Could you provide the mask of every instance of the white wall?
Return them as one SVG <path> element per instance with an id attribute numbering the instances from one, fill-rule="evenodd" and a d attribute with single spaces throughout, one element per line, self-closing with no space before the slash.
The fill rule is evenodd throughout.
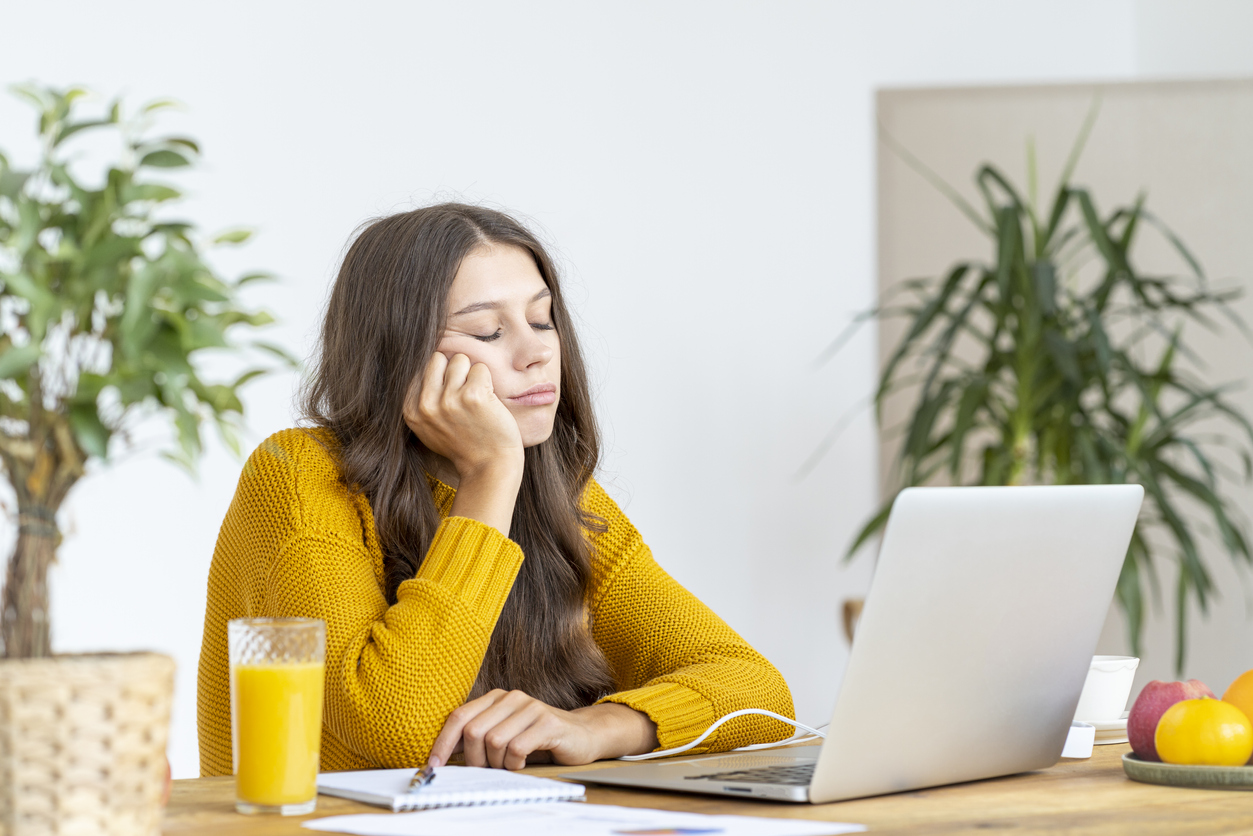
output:
<path id="1" fill-rule="evenodd" d="M 801 719 L 824 722 L 846 657 L 835 619 L 840 599 L 865 591 L 869 561 L 842 568 L 837 558 L 877 498 L 875 435 L 869 413 L 861 411 L 816 471 L 799 483 L 791 477 L 833 423 L 870 393 L 876 361 L 874 335 L 868 330 L 819 373 L 810 362 L 855 312 L 870 306 L 875 285 L 872 91 L 880 86 L 1130 78 L 1136 67 L 1132 3 L 1061 0 L 1051 3 L 879 1 L 832 3 L 361 3 L 113 2 L 7 4 L 0 81 L 79 82 L 138 100 L 172 94 L 189 104 L 169 125 L 202 139 L 207 158 L 184 214 L 210 229 L 249 223 L 261 231 L 256 243 L 220 259 L 226 269 L 272 268 L 284 282 L 252 297 L 280 314 L 276 338 L 304 353 L 329 276 L 348 234 L 363 218 L 441 197 L 483 200 L 528 215 L 558 247 L 581 315 L 606 434 L 605 477 L 664 565 L 776 663 L 792 685 Z M 149 453 L 95 474 L 75 491 L 64 516 L 71 530 L 54 573 L 55 644 L 58 650 L 156 648 L 174 654 L 180 667 L 171 752 L 176 778 L 197 775 L 194 691 L 208 562 L 240 464 L 214 446 L 195 483 Z M 251 443 L 291 423 L 289 378 L 248 390 Z M 0 148 L 29 155 L 32 119 L 19 103 L 0 96 Z"/>
<path id="2" fill-rule="evenodd" d="M 1135 7 L 1135 67 L 1138 75 L 1149 78 L 1207 77 L 1217 78 L 1253 75 L 1253 51 L 1249 50 L 1250 36 L 1253 32 L 1253 4 L 1243 0 L 1138 0 Z"/>

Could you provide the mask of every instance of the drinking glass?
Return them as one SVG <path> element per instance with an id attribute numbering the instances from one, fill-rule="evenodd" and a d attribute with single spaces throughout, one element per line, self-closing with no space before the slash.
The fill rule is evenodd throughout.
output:
<path id="1" fill-rule="evenodd" d="M 245 814 L 270 813 L 301 815 L 315 811 L 322 716 L 325 649 L 325 622 L 306 618 L 252 618 L 230 620 L 228 626 L 233 757 L 236 786 L 236 810 Z"/>

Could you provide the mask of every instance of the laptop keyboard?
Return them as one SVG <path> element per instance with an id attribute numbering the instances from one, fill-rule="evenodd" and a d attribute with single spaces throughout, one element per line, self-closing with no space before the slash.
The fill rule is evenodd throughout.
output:
<path id="1" fill-rule="evenodd" d="M 816 762 L 808 762 L 792 765 L 770 766 L 744 770 L 724 771 L 684 777 L 689 780 L 709 780 L 729 782 L 808 786 L 811 782 Z"/>

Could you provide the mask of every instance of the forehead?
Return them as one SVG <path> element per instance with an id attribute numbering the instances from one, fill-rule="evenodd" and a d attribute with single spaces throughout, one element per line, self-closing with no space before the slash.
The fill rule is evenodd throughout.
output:
<path id="1" fill-rule="evenodd" d="M 465 306 L 488 301 L 506 304 L 515 303 L 525 304 L 547 286 L 530 252 L 516 246 L 495 244 L 477 248 L 465 257 L 459 267 L 449 293 L 449 311 L 456 311 Z"/>

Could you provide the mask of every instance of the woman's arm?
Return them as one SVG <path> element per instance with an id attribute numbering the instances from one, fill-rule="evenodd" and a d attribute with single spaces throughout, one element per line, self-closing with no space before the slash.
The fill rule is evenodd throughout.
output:
<path id="1" fill-rule="evenodd" d="M 231 773 L 231 745 L 226 622 L 233 617 L 302 616 L 323 619 L 327 625 L 326 686 L 323 763 L 329 769 L 422 765 L 447 715 L 464 702 L 475 680 L 494 627 L 523 559 L 520 548 L 492 525 L 462 517 L 450 517 L 440 526 L 416 576 L 398 586 L 396 604 L 390 607 L 383 594 L 384 570 L 365 501 L 342 486 L 336 461 L 326 447 L 307 432 L 292 429 L 272 436 L 249 458 L 221 530 L 210 573 L 198 696 L 202 770 L 207 775 Z"/>
<path id="2" fill-rule="evenodd" d="M 520 769 L 530 754 L 547 752 L 555 762 L 570 765 L 633 754 L 680 745 L 698 736 L 718 718 L 737 709 L 759 707 L 792 717 L 791 693 L 777 671 L 712 612 L 661 570 L 629 521 L 598 485 L 590 484 L 583 505 L 609 522 L 608 531 L 593 537 L 597 552 L 592 596 L 593 635 L 608 657 L 621 690 L 586 708 L 563 712 L 520 692 L 493 691 L 452 711 L 431 751 L 431 764 L 442 765 L 454 752 L 462 752 L 468 765 Z M 761 717 L 743 717 L 725 724 L 693 753 L 781 739 L 792 731 L 786 725 Z"/>
<path id="3" fill-rule="evenodd" d="M 325 728 L 346 749 L 366 762 L 395 768 L 424 764 L 446 716 L 464 702 L 474 682 L 495 625 L 522 560 L 521 550 L 492 527 L 467 518 L 451 517 L 442 524 L 416 576 L 398 586 L 396 604 L 389 607 L 381 593 L 371 560 L 361 547 L 331 533 L 305 533 L 293 541 L 273 562 L 268 580 L 264 614 L 318 618 L 327 622 Z"/>
<path id="4" fill-rule="evenodd" d="M 524 450 L 517 422 L 495 393 L 490 373 L 483 363 L 472 364 L 466 354 L 456 354 L 449 358 L 436 351 L 410 391 L 403 412 L 405 422 L 428 449 L 449 461 L 457 472 L 459 482 L 451 514 L 479 520 L 508 537 L 513 512 L 524 469 Z"/>
<path id="5" fill-rule="evenodd" d="M 591 536 L 597 551 L 595 566 L 598 576 L 591 600 L 593 636 L 606 653 L 620 690 L 600 702 L 624 705 L 647 715 L 656 723 L 659 748 L 671 748 L 691 741 L 722 715 L 744 708 L 763 708 L 788 717 L 795 716 L 790 691 L 778 671 L 712 611 L 663 571 L 634 527 L 605 491 L 593 480 L 586 490 L 583 507 L 607 520 L 608 531 Z M 746 716 L 726 723 L 691 753 L 725 750 L 748 744 L 782 739 L 792 733 L 790 726 L 759 716 Z"/>
<path id="6" fill-rule="evenodd" d="M 398 586 L 395 605 L 388 607 L 380 589 L 383 580 L 360 538 L 360 525 L 339 530 L 316 518 L 283 548 L 271 566 L 266 605 L 276 613 L 320 618 L 328 622 L 325 729 L 352 755 L 381 765 L 408 766 L 425 762 L 446 716 L 463 703 L 474 682 L 498 618 L 523 558 L 519 547 L 507 538 L 523 470 L 523 449 L 516 421 L 495 395 L 487 368 L 458 353 L 449 359 L 437 351 L 414 384 L 404 408 L 404 420 L 429 449 L 449 460 L 460 478 L 450 517 L 441 525 L 415 577 Z"/>

